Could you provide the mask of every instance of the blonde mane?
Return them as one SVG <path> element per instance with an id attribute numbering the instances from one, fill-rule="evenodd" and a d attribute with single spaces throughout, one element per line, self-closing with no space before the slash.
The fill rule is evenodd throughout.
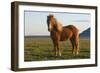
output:
<path id="1" fill-rule="evenodd" d="M 61 23 L 59 22 L 57 22 L 57 30 L 60 32 L 62 32 L 63 27 Z"/>

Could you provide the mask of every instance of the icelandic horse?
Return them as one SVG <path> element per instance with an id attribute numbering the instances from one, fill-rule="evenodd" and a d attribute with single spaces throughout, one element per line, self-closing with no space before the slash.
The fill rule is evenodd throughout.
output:
<path id="1" fill-rule="evenodd" d="M 54 15 L 51 14 L 47 16 L 47 21 L 48 31 L 50 32 L 50 36 L 53 42 L 54 46 L 55 56 L 61 56 L 62 54 L 61 50 L 59 46 L 59 42 L 62 41 L 70 40 L 72 45 L 72 54 L 74 55 L 78 55 L 79 53 L 79 35 L 78 30 L 74 25 L 62 26 L 62 24 L 58 22 L 54 16 Z"/>

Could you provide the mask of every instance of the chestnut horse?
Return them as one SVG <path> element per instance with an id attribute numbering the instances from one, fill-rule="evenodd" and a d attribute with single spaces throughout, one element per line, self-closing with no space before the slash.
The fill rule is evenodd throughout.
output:
<path id="1" fill-rule="evenodd" d="M 49 31 L 50 32 L 50 36 L 52 40 L 54 45 L 55 55 L 56 56 L 61 56 L 61 50 L 59 46 L 59 41 L 63 41 L 70 40 L 72 45 L 72 51 L 73 55 L 78 55 L 79 53 L 79 35 L 78 30 L 75 26 L 71 25 L 65 26 L 63 27 L 61 23 L 60 23 L 55 19 L 54 15 L 51 14 L 47 16 L 48 32 Z"/>

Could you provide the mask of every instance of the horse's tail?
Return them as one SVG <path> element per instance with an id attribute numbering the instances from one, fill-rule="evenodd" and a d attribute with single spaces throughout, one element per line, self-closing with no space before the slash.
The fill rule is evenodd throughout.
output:
<path id="1" fill-rule="evenodd" d="M 78 55 L 80 50 L 79 47 L 79 31 L 76 27 L 72 25 L 72 27 L 70 29 L 72 30 L 74 39 L 75 39 L 75 46 L 76 44 L 75 48 L 76 46 L 76 52 L 77 50 L 76 54 Z"/>

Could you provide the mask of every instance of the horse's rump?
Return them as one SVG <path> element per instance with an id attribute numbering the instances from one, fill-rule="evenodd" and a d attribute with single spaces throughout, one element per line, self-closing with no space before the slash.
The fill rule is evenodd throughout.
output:
<path id="1" fill-rule="evenodd" d="M 73 37 L 73 38 L 77 36 L 78 36 L 78 30 L 75 26 L 71 25 L 67 25 L 69 26 L 64 26 L 62 32 L 61 31 L 60 41 L 64 41 Z"/>
<path id="2" fill-rule="evenodd" d="M 69 26 L 65 26 L 62 28 L 67 28 L 71 30 L 73 33 L 73 35 L 75 38 L 78 37 L 79 33 L 78 32 L 79 30 L 73 25 L 67 25 Z"/>

